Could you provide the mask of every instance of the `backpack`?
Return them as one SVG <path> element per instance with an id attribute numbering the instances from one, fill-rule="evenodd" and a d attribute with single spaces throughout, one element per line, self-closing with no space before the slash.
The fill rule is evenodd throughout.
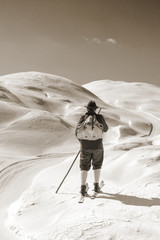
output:
<path id="1" fill-rule="evenodd" d="M 86 115 L 86 118 L 83 123 L 78 126 L 77 129 L 76 134 L 78 139 L 83 140 L 95 140 L 102 139 L 103 131 L 103 125 L 97 121 L 96 116 L 97 115 Z"/>

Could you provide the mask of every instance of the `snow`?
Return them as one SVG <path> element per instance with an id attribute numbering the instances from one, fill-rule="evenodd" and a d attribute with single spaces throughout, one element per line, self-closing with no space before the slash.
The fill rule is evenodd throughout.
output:
<path id="1" fill-rule="evenodd" d="M 0 191 L 1 197 L 0 214 L 0 238 L 4 240 L 75 240 L 100 239 L 104 240 L 139 239 L 143 240 L 150 239 L 155 240 L 159 239 L 160 233 L 159 227 L 160 217 L 160 124 L 159 106 L 160 102 L 160 89 L 152 84 L 140 83 L 130 83 L 107 80 L 94 81 L 81 86 L 67 79 L 50 74 L 35 72 L 23 72 L 0 77 L 0 128 L 1 132 L 0 147 Z M 91 100 L 95 100 L 98 106 L 102 107 L 101 111 L 109 126 L 109 130 L 104 136 L 104 161 L 101 176 L 105 183 L 102 193 L 93 200 L 86 198 L 83 204 L 78 204 L 80 183 L 79 158 L 75 163 L 72 169 L 57 194 L 55 192 L 79 150 L 79 144 L 74 134 L 76 124 L 81 114 L 85 112 L 85 106 Z M 92 193 L 93 173 L 91 169 L 88 177 L 89 193 Z"/>

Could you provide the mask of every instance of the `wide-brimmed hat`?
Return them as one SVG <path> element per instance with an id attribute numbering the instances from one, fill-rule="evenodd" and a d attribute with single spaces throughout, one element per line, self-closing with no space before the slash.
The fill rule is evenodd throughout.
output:
<path id="1" fill-rule="evenodd" d="M 96 101 L 89 101 L 88 105 L 86 107 L 89 109 L 96 110 L 98 107 L 95 102 Z"/>

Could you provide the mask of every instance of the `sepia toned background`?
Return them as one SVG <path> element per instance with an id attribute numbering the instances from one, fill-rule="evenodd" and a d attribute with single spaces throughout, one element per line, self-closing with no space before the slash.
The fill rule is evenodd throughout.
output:
<path id="1" fill-rule="evenodd" d="M 83 84 L 94 80 L 107 79 L 132 82 L 137 81 L 159 84 L 160 69 L 159 65 L 160 59 L 160 33 L 159 29 L 160 25 L 160 0 L 59 0 L 0 0 L 0 75 L 26 71 L 35 71 L 51 73 L 68 78 L 80 84 Z"/>

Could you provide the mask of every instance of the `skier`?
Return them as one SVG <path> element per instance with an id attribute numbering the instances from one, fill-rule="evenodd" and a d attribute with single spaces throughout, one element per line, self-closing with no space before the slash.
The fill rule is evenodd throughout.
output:
<path id="1" fill-rule="evenodd" d="M 103 116 L 100 114 L 96 114 L 96 109 L 98 108 L 95 102 L 94 101 L 90 101 L 86 107 L 87 107 L 87 112 L 83 115 L 81 117 L 77 125 L 76 130 L 76 135 L 80 143 L 80 159 L 81 181 L 81 188 L 80 192 L 82 196 L 85 196 L 87 192 L 86 187 L 86 183 L 88 172 L 90 169 L 92 164 L 94 172 L 94 190 L 97 194 L 99 190 L 99 183 L 101 167 L 102 167 L 104 150 L 103 149 L 102 136 L 103 132 L 107 132 L 108 128 L 108 126 L 105 121 Z M 92 124 L 92 128 L 89 129 L 91 130 L 87 130 L 87 126 L 91 125 L 86 123 L 88 122 L 89 124 L 89 118 L 91 118 Z M 88 135 L 92 134 L 92 138 Z M 85 133 L 82 132 L 84 131 Z M 101 132 L 102 134 L 99 133 Z"/>

